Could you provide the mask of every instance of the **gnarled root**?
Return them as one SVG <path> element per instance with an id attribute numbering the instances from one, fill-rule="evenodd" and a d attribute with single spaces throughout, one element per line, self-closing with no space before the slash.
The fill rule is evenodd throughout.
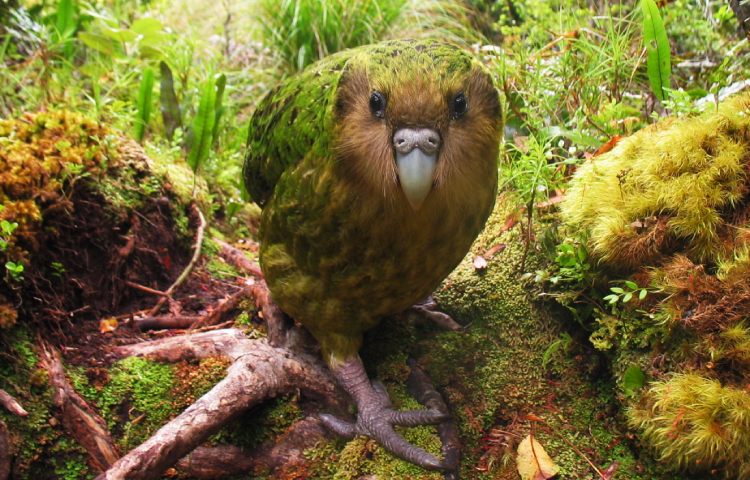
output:
<path id="1" fill-rule="evenodd" d="M 60 409 L 59 418 L 65 429 L 88 453 L 92 467 L 99 471 L 103 471 L 119 458 L 119 452 L 108 432 L 105 421 L 76 393 L 66 378 L 59 353 L 52 347 L 46 344 L 41 344 L 41 361 L 49 376 L 49 383 L 53 391 L 53 403 Z"/>
<path id="2" fill-rule="evenodd" d="M 165 361 L 174 361 L 220 355 L 230 358 L 233 362 L 224 379 L 180 415 L 161 428 L 149 439 L 116 462 L 97 479 L 143 479 L 158 478 L 164 470 L 192 451 L 212 434 L 243 412 L 269 398 L 300 390 L 307 395 L 320 400 L 338 410 L 345 408 L 340 399 L 344 398 L 327 369 L 312 357 L 269 345 L 265 340 L 250 340 L 237 329 L 224 329 L 119 347 L 116 353 L 126 356 L 139 355 Z"/>

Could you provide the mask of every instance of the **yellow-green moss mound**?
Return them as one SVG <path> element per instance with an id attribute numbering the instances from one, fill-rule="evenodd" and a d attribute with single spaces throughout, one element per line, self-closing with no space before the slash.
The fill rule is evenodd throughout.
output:
<path id="1" fill-rule="evenodd" d="M 750 478 L 750 326 L 750 148 L 750 93 L 727 100 L 718 109 L 693 118 L 665 120 L 621 141 L 613 150 L 591 160 L 576 173 L 561 209 L 570 233 L 584 240 L 598 266 L 612 278 L 630 279 L 630 283 L 649 290 L 649 295 L 612 308 L 608 321 L 621 333 L 634 325 L 644 341 L 619 344 L 614 355 L 620 371 L 631 361 L 647 369 L 652 381 L 640 404 L 629 409 L 630 424 L 640 430 L 643 439 L 662 459 L 676 469 L 717 473 L 728 478 Z"/>
<path id="2" fill-rule="evenodd" d="M 579 169 L 562 205 L 562 212 L 567 222 L 589 232 L 594 254 L 609 266 L 629 269 L 656 263 L 675 249 L 680 251 L 696 262 L 715 262 L 732 256 L 733 252 L 750 240 L 750 231 L 746 229 L 749 214 L 746 203 L 750 154 L 750 93 L 733 98 L 722 105 L 717 112 L 710 112 L 694 118 L 664 121 L 623 140 L 611 151 L 592 160 Z"/>
<path id="3" fill-rule="evenodd" d="M 646 393 L 646 405 L 631 410 L 631 423 L 642 430 L 642 435 L 656 450 L 661 460 L 675 464 L 686 470 L 701 471 L 716 469 L 724 470 L 730 478 L 750 479 L 750 395 L 745 391 L 723 386 L 718 381 L 691 374 L 677 374 L 665 381 L 655 382 Z"/>

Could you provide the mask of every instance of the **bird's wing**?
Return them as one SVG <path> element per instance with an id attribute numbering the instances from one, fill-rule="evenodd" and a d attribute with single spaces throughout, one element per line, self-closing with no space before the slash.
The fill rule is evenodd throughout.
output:
<path id="1" fill-rule="evenodd" d="M 333 127 L 333 110 L 336 88 L 349 55 L 344 51 L 326 58 L 303 71 L 283 81 L 261 100 L 250 122 L 248 134 L 248 147 L 243 169 L 245 187 L 254 201 L 262 206 L 273 193 L 276 183 L 284 172 L 298 163 L 314 149 L 319 149 L 323 158 L 328 149 Z"/>

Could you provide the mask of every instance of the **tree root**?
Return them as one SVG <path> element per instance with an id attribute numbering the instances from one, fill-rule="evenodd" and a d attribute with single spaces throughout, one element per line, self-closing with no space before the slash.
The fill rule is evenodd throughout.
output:
<path id="1" fill-rule="evenodd" d="M 197 205 L 194 202 L 191 206 L 194 213 L 200 222 L 197 229 L 193 255 L 189 263 L 174 282 L 164 293 L 153 308 L 149 311 L 149 315 L 152 316 L 159 312 L 159 311 L 167 300 L 170 299 L 173 292 L 178 287 L 187 279 L 200 257 L 203 241 L 206 224 L 205 218 Z"/>
<path id="2" fill-rule="evenodd" d="M 177 465 L 180 470 L 188 475 L 201 479 L 225 478 L 229 476 L 250 472 L 256 473 L 274 471 L 281 468 L 288 469 L 305 462 L 303 454 L 305 450 L 313 447 L 325 438 L 327 433 L 318 419 L 314 417 L 308 417 L 295 423 L 275 443 L 262 446 L 255 450 L 248 452 L 233 446 L 199 447 L 190 454 L 179 461 Z"/>
<path id="3" fill-rule="evenodd" d="M 223 241 L 219 240 L 214 240 L 221 248 L 219 253 L 228 263 L 241 270 L 257 278 L 263 278 L 263 274 L 258 264 L 248 259 L 242 250 L 238 249 Z"/>
<path id="4" fill-rule="evenodd" d="M 161 428 L 148 440 L 128 453 L 96 479 L 100 480 L 125 479 L 133 480 L 158 478 L 164 470 L 192 451 L 214 433 L 245 411 L 266 399 L 300 390 L 308 396 L 320 400 L 331 408 L 341 411 L 346 407 L 341 400 L 343 396 L 329 372 L 319 361 L 304 354 L 295 353 L 285 348 L 274 347 L 264 340 L 250 340 L 237 329 L 224 329 L 118 347 L 116 353 L 123 356 L 145 356 L 158 360 L 171 362 L 221 355 L 233 360 L 225 378 L 181 414 Z"/>
<path id="5" fill-rule="evenodd" d="M 6 410 L 15 415 L 23 417 L 27 416 L 28 412 L 22 407 L 18 401 L 4 390 L 0 388 L 0 403 Z"/>
<path id="6" fill-rule="evenodd" d="M 103 471 L 119 458 L 119 453 L 107 429 L 105 421 L 78 395 L 69 383 L 65 375 L 59 353 L 50 345 L 42 343 L 40 346 L 41 362 L 48 373 L 50 385 L 53 391 L 53 402 L 60 410 L 59 418 L 66 431 L 88 452 L 91 466 L 99 471 Z"/>

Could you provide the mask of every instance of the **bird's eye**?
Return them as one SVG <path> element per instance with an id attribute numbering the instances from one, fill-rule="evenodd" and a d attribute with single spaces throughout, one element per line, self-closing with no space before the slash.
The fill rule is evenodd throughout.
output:
<path id="1" fill-rule="evenodd" d="M 369 102 L 370 108 L 373 115 L 378 118 L 384 118 L 385 114 L 386 100 L 382 93 L 376 91 L 371 94 Z"/>
<path id="2" fill-rule="evenodd" d="M 458 119 L 462 117 L 467 111 L 468 107 L 467 101 L 465 95 L 460 91 L 452 100 L 452 116 L 454 119 Z"/>

